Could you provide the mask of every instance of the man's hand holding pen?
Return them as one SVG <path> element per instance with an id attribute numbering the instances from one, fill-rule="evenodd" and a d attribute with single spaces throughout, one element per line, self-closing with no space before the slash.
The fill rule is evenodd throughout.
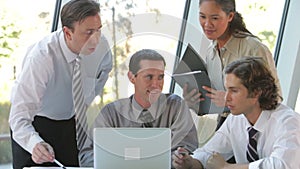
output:
<path id="1" fill-rule="evenodd" d="M 189 151 L 184 148 L 180 147 L 178 147 L 176 151 L 173 153 L 172 158 L 173 159 L 172 162 L 173 166 L 177 169 L 188 169 L 192 167 L 192 162 L 190 162 L 194 159 L 188 154 L 190 154 Z"/>
<path id="2" fill-rule="evenodd" d="M 47 162 L 54 162 L 54 159 L 55 157 L 53 148 L 47 143 L 45 142 L 41 142 L 37 144 L 36 144 L 33 150 L 32 155 L 32 159 L 35 163 L 40 164 Z"/>
<path id="3" fill-rule="evenodd" d="M 35 163 L 40 164 L 47 162 L 55 162 L 56 164 L 64 169 L 66 168 L 65 166 L 55 159 L 54 151 L 53 149 L 48 143 L 44 142 L 37 143 L 33 150 L 32 155 L 32 159 Z"/>

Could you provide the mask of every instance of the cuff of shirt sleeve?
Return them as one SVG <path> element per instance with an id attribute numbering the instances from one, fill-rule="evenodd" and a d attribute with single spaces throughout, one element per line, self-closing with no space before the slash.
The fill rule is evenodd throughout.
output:
<path id="1" fill-rule="evenodd" d="M 33 136 L 32 136 L 28 142 L 28 144 L 27 149 L 28 147 L 27 151 L 28 151 L 32 154 L 34 148 L 36 144 L 45 141 L 37 135 Z"/>
<path id="2" fill-rule="evenodd" d="M 87 152 L 84 154 L 80 154 L 79 157 L 79 161 L 80 167 L 93 167 L 94 165 L 94 158 L 93 158 L 94 156 L 93 151 L 89 151 L 91 152 Z"/>
<path id="3" fill-rule="evenodd" d="M 261 167 L 259 167 L 261 163 L 263 160 L 264 159 L 262 159 L 249 163 L 249 165 L 248 169 L 258 169 Z"/>

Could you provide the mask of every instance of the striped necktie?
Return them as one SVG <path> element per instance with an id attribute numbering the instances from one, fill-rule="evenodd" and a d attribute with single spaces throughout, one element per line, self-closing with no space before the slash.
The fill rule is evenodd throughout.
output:
<path id="1" fill-rule="evenodd" d="M 140 114 L 139 118 L 143 123 L 143 127 L 153 127 L 152 121 L 154 120 L 150 112 L 146 109 L 144 109 Z"/>
<path id="2" fill-rule="evenodd" d="M 72 85 L 73 101 L 74 106 L 75 110 L 76 127 L 77 145 L 78 150 L 81 150 L 87 137 L 87 135 L 86 133 L 88 128 L 87 121 L 86 113 L 87 105 L 84 104 L 84 99 L 82 85 L 81 77 L 80 64 L 80 58 L 79 56 L 75 59 L 75 63 L 73 73 Z"/>
<path id="3" fill-rule="evenodd" d="M 253 128 L 254 127 L 249 127 L 248 130 L 249 138 L 249 142 L 247 146 L 247 150 L 246 153 L 248 161 L 251 162 L 255 161 L 259 159 L 257 151 L 257 143 L 258 131 Z"/>

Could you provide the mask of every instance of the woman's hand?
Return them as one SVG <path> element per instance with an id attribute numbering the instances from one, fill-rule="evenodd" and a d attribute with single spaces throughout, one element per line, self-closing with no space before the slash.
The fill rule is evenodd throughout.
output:
<path id="1" fill-rule="evenodd" d="M 195 108 L 195 104 L 196 106 L 198 102 L 199 104 L 199 102 L 204 100 L 204 98 L 200 98 L 202 94 L 198 91 L 200 90 L 194 89 L 189 92 L 188 91 L 188 84 L 184 84 L 186 85 L 183 88 L 183 97 L 186 102 L 187 103 L 189 107 L 194 109 Z"/>
<path id="2" fill-rule="evenodd" d="M 224 107 L 225 105 L 225 91 L 217 90 L 214 89 L 206 86 L 203 86 L 203 90 L 204 89 L 207 91 L 206 96 L 210 98 L 211 98 L 212 102 L 219 107 Z"/>

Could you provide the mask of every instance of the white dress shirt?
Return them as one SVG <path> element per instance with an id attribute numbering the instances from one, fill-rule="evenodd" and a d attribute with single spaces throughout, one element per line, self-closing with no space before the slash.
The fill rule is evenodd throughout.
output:
<path id="1" fill-rule="evenodd" d="M 74 110 L 72 92 L 72 79 L 74 60 L 77 56 L 68 48 L 64 39 L 63 31 L 59 30 L 50 34 L 40 41 L 29 48 L 25 56 L 22 66 L 22 70 L 16 80 L 12 90 L 11 99 L 11 109 L 9 119 L 10 127 L 13 133 L 12 137 L 16 142 L 26 150 L 31 153 L 35 145 L 43 140 L 35 130 L 31 123 L 36 115 L 46 117 L 55 120 L 64 120 L 69 119 L 74 116 Z M 91 54 L 86 56 L 82 56 L 81 67 L 82 71 L 83 89 L 86 104 L 89 105 L 97 95 L 101 93 L 104 85 L 108 78 L 108 75 L 112 68 L 112 57 L 108 43 L 104 36 L 101 36 L 99 43 L 95 51 Z"/>
<path id="2" fill-rule="evenodd" d="M 248 141 L 248 134 L 247 129 L 250 125 L 244 114 L 236 116 L 230 114 L 219 130 L 215 134 L 212 138 L 204 147 L 197 149 L 194 153 L 193 157 L 197 159 L 205 166 L 208 158 L 214 152 L 218 152 L 227 160 L 234 155 L 237 164 L 245 164 L 249 163 L 249 169 L 257 169 L 261 168 L 266 169 L 300 169 L 300 116 L 291 109 L 281 104 L 276 110 L 268 111 L 262 111 L 261 115 L 253 127 L 258 131 L 258 136 L 257 149 L 259 157 L 259 160 L 250 163 L 247 161 L 246 152 Z"/>

